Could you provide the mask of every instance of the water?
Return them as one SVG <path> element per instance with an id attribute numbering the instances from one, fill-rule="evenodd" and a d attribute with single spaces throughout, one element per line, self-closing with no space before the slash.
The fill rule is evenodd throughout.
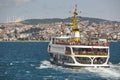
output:
<path id="1" fill-rule="evenodd" d="M 111 66 L 110 68 L 89 68 L 76 69 L 64 68 L 60 66 L 52 65 L 49 61 L 49 57 L 47 51 L 47 47 L 48 43 L 46 42 L 0 42 L 0 80 L 120 80 L 120 42 L 115 42 L 110 44 L 110 48 L 111 56 L 110 58 Z"/>

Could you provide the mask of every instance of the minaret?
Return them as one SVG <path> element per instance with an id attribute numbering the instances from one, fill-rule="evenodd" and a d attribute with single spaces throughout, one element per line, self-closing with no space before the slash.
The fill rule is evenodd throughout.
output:
<path id="1" fill-rule="evenodd" d="M 77 9 L 77 5 L 75 5 L 75 8 L 73 14 L 74 14 L 72 27 L 72 36 L 71 41 L 74 42 L 80 42 L 80 32 L 77 26 L 77 20 L 76 15 L 78 15 Z"/>

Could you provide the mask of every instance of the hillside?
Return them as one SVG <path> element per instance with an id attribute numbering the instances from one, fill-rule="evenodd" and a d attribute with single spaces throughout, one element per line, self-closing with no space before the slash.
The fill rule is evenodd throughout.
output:
<path id="1" fill-rule="evenodd" d="M 71 23 L 73 19 L 73 17 L 68 17 L 70 18 L 61 19 L 57 18 L 47 19 L 30 19 L 19 22 L 3 23 L 0 24 L 0 41 L 35 41 L 41 41 L 45 40 L 49 41 L 51 36 L 56 35 L 60 35 L 61 33 L 61 31 L 66 32 L 66 31 L 70 31 L 70 28 L 69 23 Z M 78 27 L 80 30 L 81 34 L 85 34 L 87 38 L 88 37 L 89 37 L 89 34 L 92 36 L 94 37 L 98 33 L 101 38 L 105 38 L 107 35 L 108 40 L 110 41 L 114 40 L 115 41 L 120 41 L 120 22 L 107 20 L 94 18 L 82 17 L 78 16 L 77 19 Z M 62 26 L 60 26 L 61 24 L 62 21 Z M 88 31 L 89 33 L 88 35 Z M 37 25 L 38 24 L 40 25 Z"/>
<path id="2" fill-rule="evenodd" d="M 46 19 L 28 19 L 21 22 L 24 24 L 29 24 L 33 25 L 43 23 L 49 23 L 62 22 L 72 22 L 72 18 L 74 17 L 70 17 L 68 18 L 62 19 L 58 18 Z M 77 17 L 78 21 L 77 19 L 78 22 L 83 21 L 88 21 L 90 25 L 92 23 L 97 23 L 97 24 L 102 22 L 111 23 L 109 22 L 115 23 L 118 21 L 112 21 L 101 19 L 95 18 L 83 17 L 79 16 Z"/>

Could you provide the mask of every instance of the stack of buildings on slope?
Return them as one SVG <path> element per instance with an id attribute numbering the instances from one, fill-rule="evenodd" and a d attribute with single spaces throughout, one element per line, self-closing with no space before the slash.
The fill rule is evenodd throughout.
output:
<path id="1" fill-rule="evenodd" d="M 70 33 L 71 30 L 70 29 L 69 23 L 58 22 L 52 23 L 44 23 L 33 25 L 29 24 L 15 23 L 0 23 L 0 41 L 48 41 L 50 40 L 50 36 L 55 35 L 60 35 L 62 30 L 62 32 L 64 32 Z M 105 22 L 97 23 L 90 23 L 88 19 L 88 21 L 86 20 L 87 21 L 82 21 L 78 22 L 78 25 L 81 25 L 77 28 L 80 28 L 81 37 L 85 35 L 88 35 L 83 39 L 94 39 L 94 40 L 98 38 L 98 36 L 102 40 L 107 37 L 108 41 L 120 41 L 120 23 Z M 64 31 L 63 30 L 64 28 Z"/>

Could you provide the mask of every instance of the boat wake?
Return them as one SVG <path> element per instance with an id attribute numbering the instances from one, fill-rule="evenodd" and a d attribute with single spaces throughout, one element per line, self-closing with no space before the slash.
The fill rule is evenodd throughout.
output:
<path id="1" fill-rule="evenodd" d="M 120 64 L 115 64 L 117 65 L 111 64 L 110 63 L 110 68 L 94 68 L 88 67 L 79 69 L 75 69 L 65 68 L 61 66 L 57 66 L 50 63 L 49 61 L 45 60 L 46 61 L 41 61 L 41 63 L 39 67 L 35 67 L 38 69 L 49 69 L 47 68 L 53 69 L 59 71 L 61 71 L 64 75 L 64 73 L 67 74 L 71 73 L 74 74 L 84 74 L 94 77 L 98 77 L 102 78 L 106 80 L 120 80 Z"/>
<path id="2" fill-rule="evenodd" d="M 101 76 L 99 77 L 106 78 L 108 80 L 120 80 L 120 65 L 110 65 L 110 68 L 84 68 L 87 70 L 91 73 L 95 74 L 97 76 Z"/>
<path id="3" fill-rule="evenodd" d="M 35 67 L 38 69 L 44 69 L 49 68 L 53 68 L 53 66 L 49 61 L 45 60 L 46 61 L 41 61 L 40 67 Z"/>

